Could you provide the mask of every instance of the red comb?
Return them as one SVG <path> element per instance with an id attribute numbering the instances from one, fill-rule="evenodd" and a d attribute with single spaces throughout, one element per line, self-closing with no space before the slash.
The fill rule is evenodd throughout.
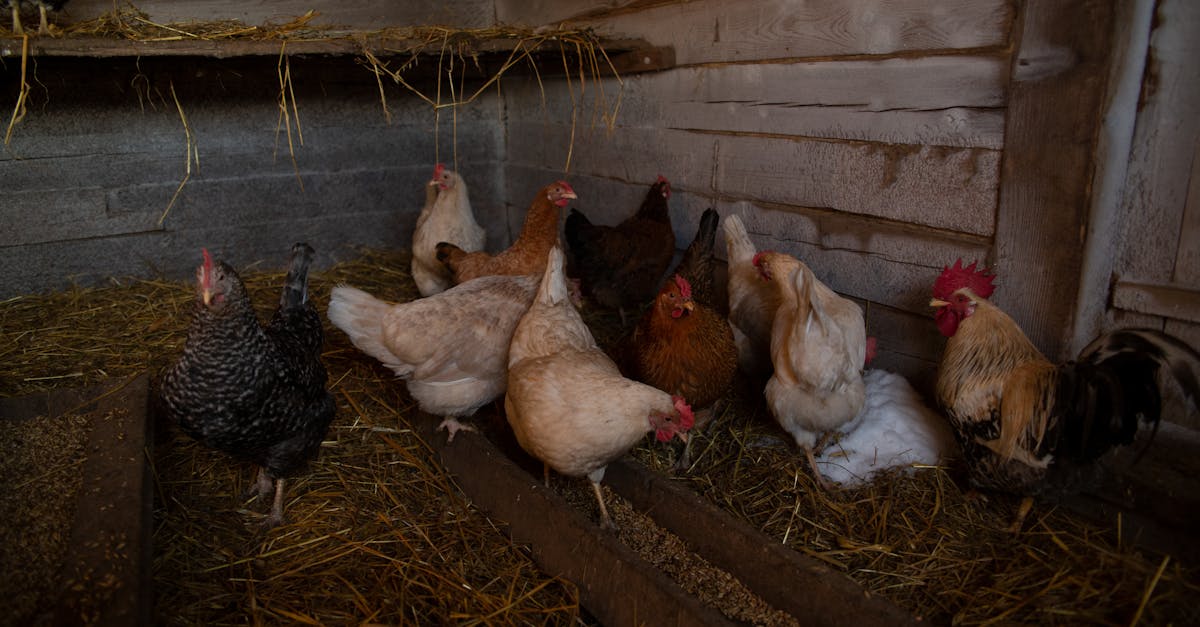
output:
<path id="1" fill-rule="evenodd" d="M 438 163 L 435 167 L 434 173 L 434 177 L 440 177 L 444 172 L 446 168 L 444 164 Z"/>
<path id="2" fill-rule="evenodd" d="M 659 174 L 656 179 L 656 183 L 669 183 L 668 179 L 666 179 L 663 175 Z"/>
<path id="3" fill-rule="evenodd" d="M 768 251 L 764 250 L 759 252 L 755 254 L 752 260 L 752 264 L 756 267 L 761 267 L 761 260 L 764 255 L 773 251 Z"/>
<path id="4" fill-rule="evenodd" d="M 933 285 L 933 294 L 935 298 L 946 300 L 956 291 L 965 287 L 980 297 L 988 299 L 996 287 L 992 284 L 996 276 L 984 269 L 976 269 L 978 262 L 973 262 L 968 266 L 964 266 L 960 257 L 953 266 L 945 267 Z"/>
<path id="5" fill-rule="evenodd" d="M 679 289 L 682 297 L 690 299 L 692 296 L 690 283 L 680 275 L 676 274 L 674 278 L 675 283 Z"/>
<path id="6" fill-rule="evenodd" d="M 213 261 L 209 253 L 206 248 L 202 248 L 203 265 L 206 271 L 210 271 L 213 267 Z"/>
<path id="7" fill-rule="evenodd" d="M 695 420 L 693 411 L 683 397 L 679 396 L 672 396 L 674 406 L 680 415 L 679 425 L 682 430 L 690 430 L 694 425 Z"/>

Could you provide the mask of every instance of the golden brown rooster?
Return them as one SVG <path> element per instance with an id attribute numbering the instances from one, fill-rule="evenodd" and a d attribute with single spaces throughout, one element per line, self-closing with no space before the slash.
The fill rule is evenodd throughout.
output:
<path id="1" fill-rule="evenodd" d="M 935 317 L 939 330 L 949 338 L 939 369 L 936 388 L 938 400 L 947 412 L 967 463 L 971 485 L 1024 495 L 1071 489 L 1097 458 L 1116 446 L 1132 443 L 1140 421 L 1158 425 L 1162 399 L 1156 373 L 1164 366 L 1194 403 L 1200 396 L 1197 374 L 1200 369 L 1200 355 L 1182 341 L 1154 329 L 1122 329 L 1099 336 L 1073 361 L 1058 366 L 1045 359 L 1010 317 L 987 300 L 993 290 L 993 275 L 976 268 L 976 262 L 964 267 L 961 260 L 946 268 L 934 284 L 932 306 L 938 308 Z"/>

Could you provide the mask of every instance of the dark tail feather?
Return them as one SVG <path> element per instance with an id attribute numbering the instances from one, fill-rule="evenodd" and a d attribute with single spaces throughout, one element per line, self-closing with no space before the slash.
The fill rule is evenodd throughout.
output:
<path id="1" fill-rule="evenodd" d="M 454 260 L 459 254 L 463 253 L 462 249 L 455 245 L 447 242 L 439 242 L 435 248 L 437 261 L 445 266 L 452 276 L 455 272 L 453 265 Z"/>
<path id="2" fill-rule="evenodd" d="M 711 207 L 704 211 L 695 237 L 684 253 L 677 268 L 676 272 L 688 280 L 692 287 L 693 296 L 696 301 L 708 305 L 712 305 L 715 262 L 714 250 L 716 233 L 720 215 Z"/>
<path id="3" fill-rule="evenodd" d="M 290 308 L 304 305 L 307 301 L 307 288 L 309 268 L 315 251 L 312 247 L 305 243 L 298 243 L 293 245 L 291 258 L 280 302 L 280 308 Z"/>
<path id="4" fill-rule="evenodd" d="M 1058 455 L 1083 461 L 1094 459 L 1114 446 L 1132 443 L 1140 420 L 1157 426 L 1161 417 L 1162 397 L 1158 382 L 1159 368 L 1165 368 L 1194 406 L 1200 406 L 1200 354 L 1179 339 L 1153 329 L 1123 329 L 1100 336 L 1083 350 L 1076 362 L 1064 366 L 1060 371 L 1060 402 L 1069 404 L 1068 413 L 1078 419 L 1066 421 Z"/>

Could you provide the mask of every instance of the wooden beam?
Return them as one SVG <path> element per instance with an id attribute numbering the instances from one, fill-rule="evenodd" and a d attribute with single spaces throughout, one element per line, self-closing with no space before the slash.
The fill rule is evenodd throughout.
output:
<path id="1" fill-rule="evenodd" d="M 1077 298 L 1086 214 L 1090 202 L 1095 150 L 1104 104 L 1104 86 L 1111 61 L 1112 2 L 1031 0 L 1022 6 L 1016 31 L 1018 42 L 1012 69 L 995 236 L 996 264 L 999 288 L 993 300 L 1016 320 L 1032 341 L 1051 358 L 1060 357 L 1072 333 L 1071 326 Z"/>
<path id="2" fill-rule="evenodd" d="M 1200 323 L 1200 290 L 1177 284 L 1151 284 L 1128 281 L 1120 281 L 1114 286 L 1112 304 L 1116 308 L 1134 312 Z"/>
<path id="3" fill-rule="evenodd" d="M 75 36 L 64 38 L 37 37 L 30 40 L 29 54 L 33 56 L 88 57 L 102 58 L 115 57 L 188 56 L 223 58 L 248 56 L 309 55 L 353 55 L 368 50 L 377 57 L 402 56 L 417 54 L 438 55 L 442 53 L 441 40 L 410 39 L 390 37 L 385 34 L 365 34 L 316 39 L 225 39 L 181 38 L 170 40 L 130 40 L 107 37 Z M 599 43 L 620 75 L 665 69 L 674 66 L 674 51 L 670 46 L 656 47 L 639 40 L 619 39 Z M 520 45 L 530 46 L 528 40 L 515 38 L 457 40 L 453 45 L 454 50 L 466 56 L 491 55 L 503 60 Z M 0 58 L 22 56 L 22 43 L 20 38 L 0 39 Z M 539 55 L 553 53 L 557 59 L 560 53 L 558 40 L 548 39 L 532 50 Z M 547 64 L 547 71 L 562 73 L 561 61 L 556 64 Z M 610 74 L 612 69 L 601 59 L 600 68 L 602 74 Z M 567 49 L 568 55 L 576 49 L 572 46 Z"/>
<path id="4" fill-rule="evenodd" d="M 413 421 L 416 432 L 437 454 L 442 464 L 475 505 L 508 526 L 506 530 L 514 542 L 529 545 L 534 559 L 546 573 L 568 579 L 578 585 L 581 603 L 602 623 L 608 625 L 733 625 L 723 615 L 686 593 L 663 573 L 649 565 L 615 537 L 581 515 L 526 470 L 519 467 L 485 438 L 474 434 L 461 435 L 451 444 L 446 444 L 446 435 L 435 430 L 441 420 L 422 412 Z"/>
<path id="5" fill-rule="evenodd" d="M 720 510 L 704 498 L 666 477 L 647 470 L 635 462 L 620 460 L 609 465 L 606 475 L 608 486 L 632 503 L 633 507 L 648 514 L 659 524 L 678 536 L 713 564 L 727 571 L 773 606 L 801 619 L 805 625 L 854 625 L 858 627 L 916 625 L 917 621 L 908 613 L 881 597 L 874 597 L 841 573 L 775 541 L 747 524 Z"/>

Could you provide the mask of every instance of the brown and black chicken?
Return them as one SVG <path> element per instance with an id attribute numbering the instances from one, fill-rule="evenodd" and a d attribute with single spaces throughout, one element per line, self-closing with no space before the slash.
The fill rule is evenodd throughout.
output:
<path id="1" fill-rule="evenodd" d="M 320 359 L 323 339 L 321 319 L 307 296 L 307 276 L 314 249 L 300 242 L 294 246 L 279 306 L 267 326 L 261 325 L 238 274 L 226 262 L 214 262 L 205 249 L 203 263 L 197 270 L 197 299 L 182 356 L 163 374 L 159 395 L 162 411 L 192 437 L 210 447 L 260 466 L 255 487 L 261 499 L 274 491 L 272 511 L 263 524 L 269 527 L 282 523 L 284 479 L 299 472 L 315 457 L 335 413 L 334 399 L 326 389 L 327 373 Z"/>

